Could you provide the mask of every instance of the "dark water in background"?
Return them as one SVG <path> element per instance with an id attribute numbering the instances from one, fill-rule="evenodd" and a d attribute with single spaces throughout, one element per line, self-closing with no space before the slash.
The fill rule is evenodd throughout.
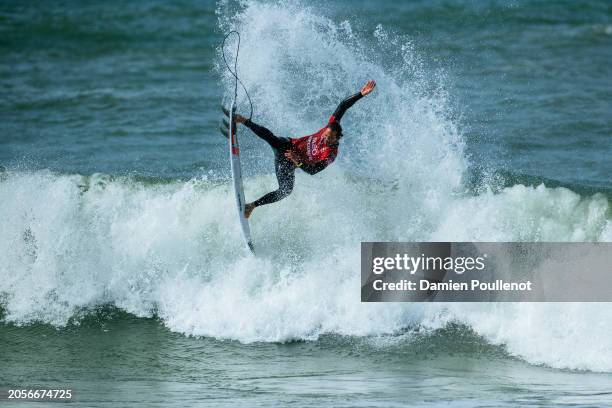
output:
<path id="1" fill-rule="evenodd" d="M 610 187 L 612 171 L 610 156 L 612 145 L 612 88 L 611 73 L 612 7 L 609 2 L 497 2 L 493 1 L 471 2 L 435 2 L 396 4 L 393 11 L 376 13 L 377 6 L 371 5 L 371 11 L 383 22 L 413 36 L 417 49 L 422 50 L 429 65 L 447 70 L 465 135 L 477 158 L 496 168 L 516 173 L 593 186 Z"/>
<path id="2" fill-rule="evenodd" d="M 192 177 L 219 166 L 218 113 L 217 107 L 222 94 L 213 65 L 215 50 L 222 38 L 212 2 L 78 2 L 37 3 L 4 1 L 1 9 L 0 70 L 2 132 L 0 162 L 8 168 L 49 169 L 62 172 L 122 174 L 126 173 L 165 177 Z M 332 6 L 319 7 L 324 15 L 339 21 L 348 19 L 363 33 L 372 32 L 379 23 L 411 40 L 428 71 L 443 70 L 458 120 L 476 163 L 492 169 L 602 188 L 611 188 L 612 108 L 612 7 L 608 1 L 514 2 L 485 1 L 383 2 L 334 2 Z"/>
<path id="3" fill-rule="evenodd" d="M 482 240 L 604 241 L 612 239 L 609 199 L 612 182 L 612 5 L 607 1 L 565 2 L 446 2 L 339 1 L 334 3 L 248 2 L 244 9 L 231 2 L 51 2 L 5 1 L 0 4 L 0 161 L 0 182 L 0 386 L 72 386 L 82 406 L 188 406 L 241 404 L 247 406 L 440 406 L 609 405 L 612 400 L 611 309 L 606 305 L 359 305 L 358 244 L 361 240 Z M 371 75 L 380 81 L 377 91 L 347 113 L 345 145 L 336 164 L 319 177 L 298 176 L 298 187 L 287 201 L 261 211 L 252 222 L 258 258 L 244 258 L 233 214 L 224 139 L 218 134 L 220 100 L 227 88 L 215 68 L 222 33 L 235 24 L 244 32 L 241 71 L 255 102 L 256 118 L 282 133 L 306 134 L 343 97 Z M 248 198 L 273 186 L 269 150 L 254 139 L 244 139 Z"/>
<path id="4" fill-rule="evenodd" d="M 128 173 L 172 177 L 198 174 L 201 168 L 215 168 L 218 164 L 206 159 L 206 149 L 219 144 L 215 140 L 205 136 L 214 129 L 220 95 L 217 76 L 212 73 L 214 49 L 221 37 L 215 30 L 214 2 L 198 3 L 135 2 L 128 4 L 122 2 L 46 3 L 3 2 L 2 10 L 1 71 L 3 95 L 1 109 L 3 127 L 1 159 L 5 166 L 29 169 L 47 168 L 62 172 L 123 174 Z"/>

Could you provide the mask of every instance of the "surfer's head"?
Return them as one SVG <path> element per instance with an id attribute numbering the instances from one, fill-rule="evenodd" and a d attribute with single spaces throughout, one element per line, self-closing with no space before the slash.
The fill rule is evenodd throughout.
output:
<path id="1" fill-rule="evenodd" d="M 324 133 L 325 138 L 327 143 L 332 144 L 336 144 L 343 136 L 342 132 L 342 128 L 339 122 L 333 121 L 328 124 Z"/>

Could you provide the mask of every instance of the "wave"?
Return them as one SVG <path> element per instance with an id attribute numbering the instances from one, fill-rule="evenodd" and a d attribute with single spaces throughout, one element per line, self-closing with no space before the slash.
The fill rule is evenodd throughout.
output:
<path id="1" fill-rule="evenodd" d="M 325 334 L 356 336 L 396 335 L 411 327 L 436 329 L 455 323 L 466 325 L 488 341 L 529 362 L 563 368 L 612 371 L 610 305 L 578 304 L 417 304 L 361 304 L 359 300 L 360 242 L 368 240 L 565 241 L 611 241 L 612 229 L 609 199 L 603 194 L 581 195 L 566 188 L 516 184 L 490 189 L 485 182 L 475 189 L 469 187 L 469 161 L 461 132 L 450 111 L 442 73 L 426 73 L 409 44 L 380 27 L 368 38 L 357 35 L 349 22 L 335 23 L 311 8 L 292 2 L 271 3 L 247 2 L 234 11 L 223 2 L 218 9 L 221 30 L 236 28 L 243 34 L 239 70 L 256 106 L 256 120 L 286 134 L 302 134 L 321 125 L 336 103 L 369 77 L 377 78 L 379 89 L 348 112 L 344 123 L 346 135 L 338 162 L 317 177 L 298 174 L 294 193 L 281 203 L 256 209 L 251 225 L 258 256 L 249 256 L 243 248 L 229 184 L 225 180 L 205 178 L 157 182 L 96 174 L 89 176 L 58 174 L 47 171 L 5 171 L 0 177 L 0 300 L 5 321 L 18 324 L 41 322 L 63 327 L 83 311 L 108 304 L 137 316 L 156 316 L 171 330 L 189 335 L 234 339 L 244 342 L 314 340 Z M 272 175 L 250 177 L 246 184 L 247 199 L 256 197 L 277 185 Z M 247 156 L 246 166 L 257 166 L 256 158 Z M 253 150 L 266 148 L 250 141 Z M 230 77 L 221 78 L 229 90 Z"/>
<path id="2" fill-rule="evenodd" d="M 313 340 L 326 333 L 357 336 L 393 334 L 414 326 L 438 328 L 452 321 L 466 324 L 495 344 L 505 344 L 511 352 L 530 361 L 560 367 L 609 370 L 612 362 L 606 350 L 610 328 L 604 326 L 610 311 L 608 305 L 456 305 L 360 304 L 359 299 L 359 241 L 371 239 L 410 239 L 411 222 L 396 205 L 401 194 L 395 186 L 377 186 L 377 193 L 392 198 L 389 202 L 371 201 L 373 190 L 352 182 L 343 171 L 330 169 L 334 181 L 324 187 L 307 176 L 298 177 L 299 187 L 283 206 L 262 208 L 252 223 L 257 245 L 257 258 L 245 254 L 235 220 L 231 190 L 227 183 L 202 179 L 149 184 L 122 177 L 59 175 L 48 172 L 6 173 L 0 185 L 2 201 L 0 253 L 7 254 L 0 263 L 0 290 L 5 321 L 21 324 L 41 322 L 62 326 L 84 311 L 107 303 L 138 316 L 157 316 L 172 330 L 191 335 L 236 339 L 244 342 L 268 341 Z M 606 215 L 608 203 L 602 196 L 582 197 L 564 188 L 528 187 L 517 185 L 500 192 L 454 199 L 452 210 L 431 224 L 430 239 L 467 239 L 519 240 L 534 237 L 544 240 L 609 240 L 612 225 Z M 274 183 L 272 175 L 249 179 L 247 194 L 261 193 Z M 597 339 L 577 354 L 564 354 L 584 334 Z M 461 228 L 465 218 L 483 220 Z"/>

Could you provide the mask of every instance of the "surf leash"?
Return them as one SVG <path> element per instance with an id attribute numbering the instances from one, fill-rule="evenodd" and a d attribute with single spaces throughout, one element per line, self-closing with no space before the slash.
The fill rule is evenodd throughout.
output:
<path id="1" fill-rule="evenodd" d="M 237 72 L 237 68 L 238 58 L 240 47 L 240 43 L 241 39 L 238 31 L 232 30 L 224 37 L 222 47 L 222 54 L 223 60 L 229 72 L 231 73 L 235 80 L 234 83 L 234 99 L 237 100 L 238 86 L 239 82 L 246 94 L 250 105 L 250 111 L 249 120 L 253 119 L 252 118 L 253 112 L 253 105 L 249 94 L 245 86 L 240 79 Z M 234 61 L 234 66 L 233 71 L 226 57 L 225 48 L 226 42 L 230 35 L 237 35 L 237 46 Z"/>

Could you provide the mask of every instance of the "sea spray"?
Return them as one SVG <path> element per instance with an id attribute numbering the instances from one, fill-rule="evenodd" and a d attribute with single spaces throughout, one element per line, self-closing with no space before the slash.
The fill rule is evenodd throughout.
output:
<path id="1" fill-rule="evenodd" d="M 295 192 L 282 202 L 258 209 L 251 222 L 258 251 L 256 258 L 243 253 L 229 185 L 200 179 L 148 184 L 126 177 L 64 175 L 47 172 L 6 172 L 0 184 L 0 254 L 0 290 L 5 321 L 23 324 L 39 321 L 61 326 L 82 310 L 109 303 L 137 316 L 158 316 L 169 329 L 189 335 L 234 339 L 244 342 L 265 341 L 315 340 L 325 333 L 355 336 L 393 335 L 411 327 L 440 328 L 450 322 L 462 322 L 492 343 L 504 345 L 510 353 L 535 364 L 604 371 L 612 370 L 608 319 L 612 310 L 607 305 L 461 305 L 361 304 L 359 300 L 359 242 L 366 240 L 521 240 L 593 241 L 610 239 L 610 208 L 604 195 L 582 196 L 563 188 L 513 186 L 497 192 L 472 193 L 463 184 L 469 164 L 458 124 L 450 119 L 443 83 L 436 87 L 422 85 L 442 79 L 408 63 L 416 58 L 408 45 L 401 58 L 379 61 L 381 47 L 404 42 L 380 26 L 374 34 L 361 33 L 348 22 L 338 23 L 296 2 L 247 2 L 234 14 L 220 14 L 221 28 L 239 28 L 244 40 L 239 69 L 257 107 L 254 119 L 284 136 L 304 135 L 320 127 L 337 103 L 371 77 L 379 81 L 377 90 L 349 111 L 344 121 L 346 137 L 341 144 L 339 160 L 315 178 L 298 172 Z M 267 174 L 246 180 L 247 200 L 276 187 L 275 177 Z M 265 166 L 272 158 L 268 147 L 253 138 L 246 143 L 256 153 L 245 161 L 245 166 Z M 584 337 L 594 339 L 572 355 L 573 346 Z"/>

